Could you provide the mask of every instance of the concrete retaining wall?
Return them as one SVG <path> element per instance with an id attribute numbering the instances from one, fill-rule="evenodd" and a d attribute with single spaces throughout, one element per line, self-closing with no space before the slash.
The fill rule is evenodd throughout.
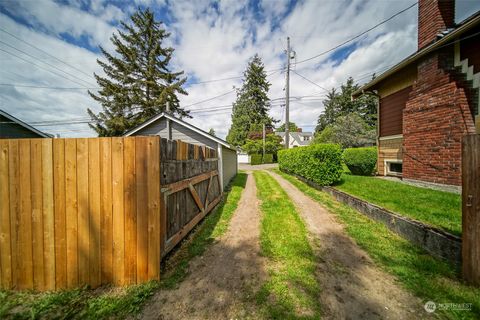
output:
<path id="1" fill-rule="evenodd" d="M 292 174 L 307 184 L 316 189 L 329 193 L 338 201 L 348 205 L 370 218 L 383 224 L 388 228 L 403 238 L 419 246 L 434 256 L 448 260 L 459 265 L 461 264 L 461 238 L 459 237 L 422 223 L 405 217 L 355 197 L 331 187 L 322 187 L 300 176 Z"/>

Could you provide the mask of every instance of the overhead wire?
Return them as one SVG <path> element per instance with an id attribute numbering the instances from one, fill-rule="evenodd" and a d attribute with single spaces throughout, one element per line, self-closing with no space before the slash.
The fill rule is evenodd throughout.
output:
<path id="1" fill-rule="evenodd" d="M 84 80 L 69 72 L 67 72 L 61 69 L 54 65 L 44 61 L 42 61 L 37 57 L 28 53 L 23 50 L 17 48 L 5 42 L 0 40 L 0 43 L 14 50 L 19 52 L 44 64 L 49 66 L 50 67 L 67 75 L 90 85 L 92 84 Z"/>
<path id="2" fill-rule="evenodd" d="M 16 39 L 21 42 L 43 53 L 56 60 L 73 69 L 89 77 L 93 76 L 86 73 L 82 70 L 68 63 L 57 57 L 38 47 L 26 41 L 7 31 L 1 28 L 0 27 L 0 31 L 5 33 Z"/>
<path id="3" fill-rule="evenodd" d="M 84 84 L 81 83 L 72 79 L 66 77 L 61 74 L 58 73 L 48 69 L 31 61 L 28 60 L 20 56 L 10 52 L 1 48 L 0 47 L 0 51 L 4 52 L 19 59 L 36 66 L 39 68 L 58 76 L 77 84 L 82 86 L 86 88 Z"/>
<path id="4" fill-rule="evenodd" d="M 377 24 L 362 32 L 337 45 L 318 54 L 308 58 L 298 61 L 297 61 L 293 64 L 297 65 L 317 58 L 333 51 L 355 40 L 373 30 L 393 19 L 399 15 L 407 11 L 412 8 L 418 4 L 418 2 L 415 2 L 409 6 Z"/>

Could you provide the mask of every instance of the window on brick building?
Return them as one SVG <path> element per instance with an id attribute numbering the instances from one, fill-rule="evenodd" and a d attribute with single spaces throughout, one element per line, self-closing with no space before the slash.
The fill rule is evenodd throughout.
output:
<path id="1" fill-rule="evenodd" d="M 388 175 L 401 176 L 403 171 L 403 166 L 401 161 L 386 161 L 387 176 Z"/>

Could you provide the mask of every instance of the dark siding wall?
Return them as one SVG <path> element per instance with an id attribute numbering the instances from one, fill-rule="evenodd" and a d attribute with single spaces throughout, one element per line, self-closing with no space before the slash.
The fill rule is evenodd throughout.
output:
<path id="1" fill-rule="evenodd" d="M 0 138 L 41 138 L 43 137 L 31 131 L 19 124 L 11 121 L 11 120 L 5 117 L 0 115 Z"/>
<path id="2" fill-rule="evenodd" d="M 405 107 L 410 92 L 412 88 L 411 86 L 380 99 L 380 137 L 402 134 L 403 120 L 403 110 Z"/>

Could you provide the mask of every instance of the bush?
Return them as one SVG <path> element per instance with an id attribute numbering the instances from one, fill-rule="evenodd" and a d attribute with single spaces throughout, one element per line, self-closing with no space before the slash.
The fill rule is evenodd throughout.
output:
<path id="1" fill-rule="evenodd" d="M 364 175 L 368 176 L 373 174 L 376 166 L 377 160 L 377 151 L 376 147 L 366 147 L 362 148 L 353 148 L 345 149 L 343 155 L 343 160 L 345 164 L 353 175 Z"/>
<path id="2" fill-rule="evenodd" d="M 265 154 L 263 159 L 263 163 L 271 163 L 275 162 L 273 160 L 273 154 Z"/>
<path id="3" fill-rule="evenodd" d="M 296 174 L 323 186 L 332 184 L 340 180 L 342 172 L 342 151 L 339 145 L 331 144 L 316 144 L 311 146 L 282 150 L 278 152 L 278 159 L 279 167 L 281 170 Z"/>
<path id="4" fill-rule="evenodd" d="M 257 165 L 262 164 L 262 155 L 260 154 L 253 154 L 252 153 L 251 158 L 250 164 L 253 165 Z"/>

